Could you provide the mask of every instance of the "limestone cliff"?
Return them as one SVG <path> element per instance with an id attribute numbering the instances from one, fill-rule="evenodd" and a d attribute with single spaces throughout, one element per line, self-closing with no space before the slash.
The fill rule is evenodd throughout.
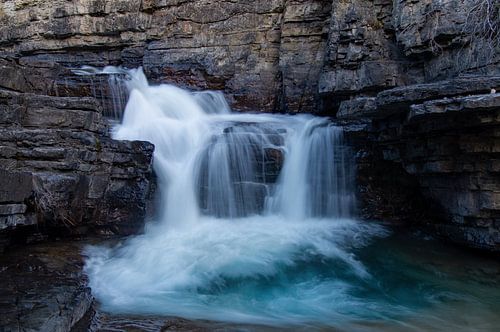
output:
<path id="1" fill-rule="evenodd" d="M 363 0 L 350 1 L 308 0 L 233 1 L 220 0 L 175 1 L 161 0 L 130 1 L 126 0 L 57 0 L 49 2 L 32 0 L 5 0 L 0 10 L 0 39 L 2 66 L 0 85 L 11 89 L 60 95 L 78 95 L 89 93 L 67 69 L 85 64 L 99 66 L 110 64 L 132 67 L 143 66 L 148 76 L 156 81 L 171 82 L 195 88 L 224 90 L 236 109 L 295 112 L 331 110 L 339 100 L 361 93 L 370 93 L 393 87 L 442 79 L 468 72 L 499 73 L 497 44 L 490 42 L 478 21 L 486 15 L 495 23 L 499 13 L 485 13 L 484 9 L 475 6 L 480 0 L 419 1 Z M 499 39 L 494 34 L 490 39 Z"/>

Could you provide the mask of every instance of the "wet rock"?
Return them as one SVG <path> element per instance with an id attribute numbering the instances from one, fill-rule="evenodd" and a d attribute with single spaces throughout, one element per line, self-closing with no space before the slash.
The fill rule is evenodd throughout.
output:
<path id="1" fill-rule="evenodd" d="M 284 163 L 284 153 L 283 149 L 284 141 L 283 129 L 272 126 L 257 125 L 253 123 L 229 123 L 227 127 L 222 129 L 222 135 L 213 137 L 213 142 L 203 154 L 198 176 L 198 200 L 200 208 L 207 214 L 226 217 L 245 216 L 263 213 L 266 199 L 270 194 L 278 178 Z M 224 172 L 210 174 L 208 164 L 218 162 L 220 147 L 224 149 L 222 158 L 227 158 L 227 166 L 221 162 L 220 166 L 228 170 Z M 226 201 L 227 197 L 222 192 L 229 188 L 221 188 L 220 185 L 228 185 L 235 198 L 234 201 Z"/>
<path id="2" fill-rule="evenodd" d="M 265 183 L 251 182 L 235 182 L 234 185 L 234 189 L 236 200 L 237 211 L 243 211 L 244 216 L 262 213 L 264 209 L 266 197 L 270 195 L 269 188 Z"/>
<path id="3" fill-rule="evenodd" d="M 81 319 L 90 307 L 93 299 L 85 277 L 82 272 L 83 261 L 80 253 L 82 245 L 75 243 L 48 243 L 43 245 L 33 245 L 22 248 L 13 249 L 0 255 L 0 277 L 2 281 L 0 296 L 1 330 L 6 331 L 69 331 L 73 325 Z"/>
<path id="4" fill-rule="evenodd" d="M 257 165 L 262 169 L 263 182 L 273 184 L 277 181 L 280 173 L 283 167 L 285 155 L 283 150 L 279 148 L 265 147 L 262 162 Z"/>
<path id="5" fill-rule="evenodd" d="M 166 317 L 123 315 L 110 314 L 100 311 L 98 307 L 94 307 L 72 330 L 74 332 L 100 331 L 127 331 L 139 329 L 142 331 L 171 331 L 194 332 L 206 332 L 211 331 L 215 332 L 236 331 L 252 331 L 256 330 L 269 332 L 282 331 L 282 328 L 268 326 L 218 322 L 203 320 L 189 320 L 176 317 Z"/>

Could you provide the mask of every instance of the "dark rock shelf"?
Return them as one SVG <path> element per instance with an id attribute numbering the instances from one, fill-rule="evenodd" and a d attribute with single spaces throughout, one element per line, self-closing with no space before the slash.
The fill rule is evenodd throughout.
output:
<path id="1" fill-rule="evenodd" d="M 500 94 L 496 93 L 500 85 L 498 76 L 476 76 L 426 84 L 413 85 L 388 90 L 368 99 L 364 97 L 342 102 L 338 116 L 346 120 L 369 121 L 370 125 L 364 128 L 365 135 L 360 141 L 360 133 L 347 131 L 352 143 L 359 146 L 359 180 L 365 212 L 372 218 L 387 219 L 391 215 L 423 226 L 432 233 L 461 244 L 489 251 L 500 252 L 500 175 L 499 171 L 500 143 L 499 135 L 500 125 Z M 388 177 L 382 169 L 390 170 Z M 391 197 L 399 197 L 391 202 Z"/>
<path id="2" fill-rule="evenodd" d="M 129 234 L 138 232 L 142 228 L 149 194 L 153 145 L 146 142 L 136 142 L 114 141 L 108 136 L 106 120 L 102 117 L 102 109 L 94 98 L 54 97 L 0 90 L 0 184 L 0 231 L 4 233 L 14 232 L 20 226 L 31 226 L 32 232 L 77 234 Z"/>

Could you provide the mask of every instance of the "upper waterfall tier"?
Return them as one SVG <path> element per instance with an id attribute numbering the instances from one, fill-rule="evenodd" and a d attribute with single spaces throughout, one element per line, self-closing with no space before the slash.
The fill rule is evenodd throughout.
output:
<path id="1" fill-rule="evenodd" d="M 348 217 L 354 212 L 353 173 L 354 168 L 348 148 L 343 144 L 341 129 L 330 124 L 327 119 L 303 115 L 291 116 L 263 114 L 248 114 L 232 113 L 222 94 L 214 91 L 190 92 L 171 85 L 149 85 L 141 68 L 127 71 L 119 68 L 108 67 L 96 73 L 113 75 L 113 90 L 129 97 L 122 118 L 122 122 L 113 129 L 113 136 L 117 139 L 150 141 L 155 144 L 155 169 L 159 179 L 164 213 L 162 220 L 166 223 L 193 223 L 200 214 L 222 217 L 242 217 L 257 214 L 264 215 L 282 215 L 290 219 L 300 220 L 311 217 Z M 81 74 L 96 74 L 95 69 L 83 68 Z M 122 86 L 128 87 L 126 92 L 118 92 Z"/>

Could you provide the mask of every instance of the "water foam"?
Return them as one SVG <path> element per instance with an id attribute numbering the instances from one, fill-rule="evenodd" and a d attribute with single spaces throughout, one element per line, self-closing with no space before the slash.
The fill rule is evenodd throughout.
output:
<path id="1" fill-rule="evenodd" d="M 351 252 L 354 247 L 365 245 L 370 236 L 384 234 L 382 229 L 377 230 L 351 220 L 310 220 L 306 222 L 292 222 L 274 217 L 252 217 L 234 221 L 203 217 L 196 226 L 166 233 L 154 232 L 135 238 L 116 249 L 91 248 L 87 253 L 90 257 L 86 265 L 91 274 L 91 286 L 94 294 L 104 305 L 104 309 L 115 312 L 159 314 L 181 316 L 190 318 L 255 323 L 280 324 L 316 322 L 328 323 L 339 319 L 340 315 L 336 309 L 355 309 L 352 302 L 361 303 L 349 298 L 348 293 L 355 279 L 364 280 L 370 278 L 369 274 Z"/>
<path id="2" fill-rule="evenodd" d="M 150 86 L 141 69 L 124 73 L 129 97 L 120 125 L 113 129 L 114 139 L 146 140 L 155 144 L 154 167 L 159 183 L 161 198 L 161 217 L 149 224 L 145 234 L 133 238 L 114 248 L 87 247 L 88 260 L 85 267 L 94 294 L 107 310 L 115 312 L 137 312 L 255 323 L 287 324 L 314 321 L 330 322 L 346 315 L 359 303 L 348 296 L 353 280 L 367 280 L 371 276 L 355 255 L 357 248 L 365 246 L 371 238 L 387 234 L 381 226 L 353 221 L 354 203 L 353 166 L 348 149 L 342 142 L 342 131 L 324 119 L 306 115 L 293 116 L 231 113 L 222 95 L 216 92 L 189 92 L 170 85 Z M 269 163 L 266 156 L 270 152 L 284 157 L 284 165 L 276 181 L 268 181 L 264 173 Z M 122 70 L 107 67 L 106 72 L 123 74 Z"/>

